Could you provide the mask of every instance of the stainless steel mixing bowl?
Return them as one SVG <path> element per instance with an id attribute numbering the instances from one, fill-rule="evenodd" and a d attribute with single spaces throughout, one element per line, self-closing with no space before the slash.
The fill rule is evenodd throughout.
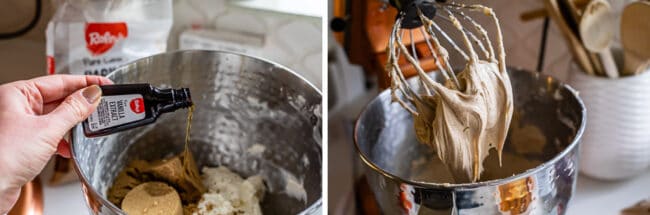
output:
<path id="1" fill-rule="evenodd" d="M 514 96 L 515 115 L 504 150 L 504 154 L 514 155 L 503 161 L 503 168 L 499 168 L 494 149 L 486 160 L 486 173 L 492 171 L 497 173 L 488 177 L 493 179 L 476 183 L 458 184 L 448 183 L 449 174 L 429 147 L 418 143 L 415 137 L 412 118 L 409 113 L 396 103 L 391 103 L 390 91 L 385 91 L 372 101 L 361 114 L 355 126 L 355 143 L 359 154 L 364 163 L 365 172 L 378 204 L 384 214 L 558 214 L 564 214 L 571 197 L 575 190 L 577 175 L 579 141 L 585 128 L 586 110 L 575 90 L 548 76 L 514 69 L 510 69 L 509 74 L 513 86 Z M 513 126 L 522 126 L 527 128 L 517 127 L 517 137 L 513 137 Z M 415 87 L 419 80 L 409 79 Z M 512 160 L 513 156 L 517 156 L 518 160 Z"/>
<path id="2" fill-rule="evenodd" d="M 264 214 L 312 214 L 322 210 L 321 201 L 322 186 L 321 177 L 322 154 L 321 143 L 321 94 L 315 87 L 285 67 L 252 57 L 227 52 L 207 51 L 179 51 L 152 56 L 138 60 L 118 69 L 107 77 L 118 83 L 150 83 L 159 87 L 190 88 L 195 107 L 190 146 L 199 167 L 224 165 L 243 176 L 262 174 L 268 189 L 261 206 Z M 99 138 L 85 138 L 79 125 L 73 130 L 72 153 L 89 207 L 94 214 L 123 214 L 121 210 L 106 199 L 106 193 L 119 171 L 130 161 L 136 159 L 153 160 L 180 153 L 183 149 L 187 114 L 187 110 L 182 110 L 162 115 L 154 124 Z M 304 187 L 307 196 L 285 190 L 290 180 Z M 266 148 L 261 154 L 256 152 L 261 148 Z M 255 144 L 257 149 L 249 150 Z"/>

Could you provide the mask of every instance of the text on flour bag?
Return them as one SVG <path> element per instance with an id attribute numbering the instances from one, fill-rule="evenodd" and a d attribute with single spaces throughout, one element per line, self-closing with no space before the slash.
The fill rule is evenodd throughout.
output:
<path id="1" fill-rule="evenodd" d="M 89 137 L 93 137 L 106 135 L 153 123 L 161 114 L 174 111 L 183 108 L 187 108 L 193 105 L 191 98 L 190 92 L 188 88 L 173 89 L 160 89 L 148 84 L 127 84 L 123 85 L 113 85 L 101 86 L 102 91 L 102 95 L 100 103 L 96 110 L 83 123 L 84 134 Z"/>

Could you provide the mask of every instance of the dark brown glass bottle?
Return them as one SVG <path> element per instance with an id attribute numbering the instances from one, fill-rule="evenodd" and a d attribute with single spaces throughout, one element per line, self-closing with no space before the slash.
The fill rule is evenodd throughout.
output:
<path id="1" fill-rule="evenodd" d="M 106 135 L 153 123 L 162 113 L 172 112 L 181 108 L 187 108 L 193 105 L 188 88 L 174 89 L 160 89 L 148 84 L 126 84 L 124 85 L 113 85 L 101 86 L 102 92 L 102 97 L 99 105 L 96 111 L 92 113 L 90 117 L 83 122 L 83 126 L 84 134 L 88 137 L 93 137 Z"/>

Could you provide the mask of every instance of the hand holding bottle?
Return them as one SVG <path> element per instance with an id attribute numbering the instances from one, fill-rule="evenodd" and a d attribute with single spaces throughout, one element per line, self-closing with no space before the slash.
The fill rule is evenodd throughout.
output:
<path id="1" fill-rule="evenodd" d="M 0 214 L 6 213 L 13 205 L 17 199 L 21 186 L 33 179 L 44 167 L 52 155 L 56 152 L 69 158 L 69 146 L 61 139 L 69 130 L 89 116 L 96 108 L 99 103 L 102 92 L 98 85 L 113 84 L 109 79 L 98 76 L 53 75 L 0 85 L 0 174 L 4 175 L 0 179 Z"/>

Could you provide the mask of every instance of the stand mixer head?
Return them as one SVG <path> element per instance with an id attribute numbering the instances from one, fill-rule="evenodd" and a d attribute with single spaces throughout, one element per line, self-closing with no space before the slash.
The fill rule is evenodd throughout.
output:
<path id="1" fill-rule="evenodd" d="M 435 3 L 433 1 L 421 0 L 388 0 L 388 3 L 400 11 L 397 17 L 403 16 L 404 18 L 401 24 L 403 28 L 408 29 L 418 28 L 418 27 L 422 26 L 422 22 L 418 14 L 418 9 L 420 9 L 425 16 L 431 19 L 435 16 L 436 10 L 434 6 Z M 438 0 L 435 2 L 446 2 L 446 0 Z"/>

